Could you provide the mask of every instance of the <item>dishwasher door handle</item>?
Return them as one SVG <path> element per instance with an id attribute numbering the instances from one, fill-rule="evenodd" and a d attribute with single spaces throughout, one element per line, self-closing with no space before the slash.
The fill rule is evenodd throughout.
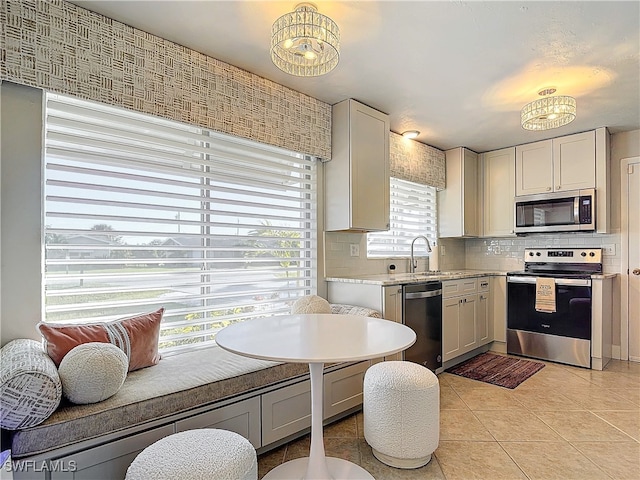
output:
<path id="1" fill-rule="evenodd" d="M 423 292 L 419 292 L 405 293 L 405 298 L 408 299 L 428 298 L 433 297 L 440 296 L 442 295 L 442 291 L 443 290 L 440 289 L 431 291 Z"/>

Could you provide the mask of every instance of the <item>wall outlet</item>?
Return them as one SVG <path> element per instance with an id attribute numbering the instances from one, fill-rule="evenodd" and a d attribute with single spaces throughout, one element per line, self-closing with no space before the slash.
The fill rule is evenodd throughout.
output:
<path id="1" fill-rule="evenodd" d="M 614 244 L 605 244 L 607 245 L 602 245 L 602 250 L 603 256 L 615 256 L 616 254 L 616 245 Z"/>
<path id="2" fill-rule="evenodd" d="M 440 245 L 439 251 L 441 256 L 445 256 L 446 254 L 446 250 L 445 245 Z"/>
<path id="3" fill-rule="evenodd" d="M 350 244 L 350 256 L 355 257 L 359 257 L 360 253 L 359 252 L 359 244 Z"/>

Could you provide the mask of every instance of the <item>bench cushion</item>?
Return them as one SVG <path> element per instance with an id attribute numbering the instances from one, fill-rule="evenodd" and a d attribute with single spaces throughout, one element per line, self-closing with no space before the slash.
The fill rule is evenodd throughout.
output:
<path id="1" fill-rule="evenodd" d="M 165 357 L 157 365 L 129 373 L 122 387 L 117 394 L 102 402 L 85 405 L 75 405 L 65 402 L 44 422 L 37 426 L 15 432 L 12 441 L 12 457 L 17 459 L 46 452 L 82 441 L 92 439 L 124 429 L 202 406 L 294 377 L 308 373 L 308 366 L 303 364 L 277 363 L 252 359 L 236 355 L 217 347 L 211 347 Z"/>

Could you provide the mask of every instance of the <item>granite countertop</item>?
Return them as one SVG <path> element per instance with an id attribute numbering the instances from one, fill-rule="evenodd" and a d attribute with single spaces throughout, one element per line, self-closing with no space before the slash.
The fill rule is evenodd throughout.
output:
<path id="1" fill-rule="evenodd" d="M 378 274 L 361 275 L 350 277 L 328 277 L 324 279 L 328 282 L 335 282 L 365 284 L 372 284 L 384 286 L 405 284 L 418 283 L 422 283 L 426 281 L 441 281 L 475 277 L 498 276 L 505 276 L 506 272 L 474 270 L 457 270 L 438 272 L 433 271 L 412 273 Z"/>

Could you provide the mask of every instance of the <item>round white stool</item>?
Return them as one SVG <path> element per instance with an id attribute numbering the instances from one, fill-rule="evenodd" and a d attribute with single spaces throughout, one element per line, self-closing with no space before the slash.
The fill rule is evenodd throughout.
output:
<path id="1" fill-rule="evenodd" d="M 436 375 L 427 368 L 415 363 L 403 361 L 385 361 L 373 365 L 365 372 L 364 385 L 363 413 L 364 417 L 364 435 L 367 442 L 372 448 L 374 456 L 383 463 L 398 468 L 418 468 L 427 464 L 431 459 L 431 454 L 437 449 L 439 441 L 439 383 Z"/>
<path id="2" fill-rule="evenodd" d="M 172 479 L 197 480 L 257 480 L 257 457 L 255 449 L 249 441 L 237 433 L 219 429 L 196 429 L 173 434 L 163 438 L 146 448 L 136 457 L 127 470 L 126 480 Z"/>

